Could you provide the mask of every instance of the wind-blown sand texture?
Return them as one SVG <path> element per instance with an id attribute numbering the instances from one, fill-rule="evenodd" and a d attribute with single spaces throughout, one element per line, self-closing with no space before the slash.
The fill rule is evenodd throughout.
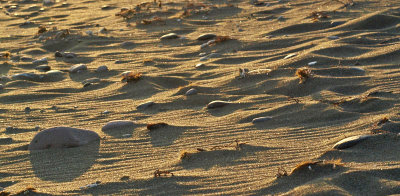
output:
<path id="1" fill-rule="evenodd" d="M 29 187 L 35 188 L 37 192 L 54 195 L 122 195 L 126 194 L 153 195 L 231 194 L 238 195 L 301 195 L 314 194 L 347 195 L 381 195 L 400 194 L 400 118 L 399 113 L 400 93 L 400 1 L 392 0 L 349 1 L 345 0 L 314 0 L 248 1 L 236 0 L 214 1 L 152 1 L 135 8 L 141 2 L 132 0 L 102 1 L 63 0 L 44 5 L 42 0 L 0 1 L 0 72 L 2 76 L 0 83 L 0 190 L 14 194 Z M 96 131 L 102 140 L 79 147 L 28 151 L 28 144 L 40 130 L 60 126 Z M 113 120 L 124 120 L 136 122 L 131 128 L 108 133 L 102 132 L 102 127 Z M 372 136 L 346 149 L 333 149 L 333 145 L 345 138 L 366 134 Z M 218 35 L 210 40 L 196 40 L 199 36 L 206 33 Z M 226 101 L 221 106 L 207 108 L 207 104 L 217 100 Z M 121 73 L 132 70 L 130 77 L 122 80 Z M 148 130 L 147 125 L 158 124 L 162 125 Z M 85 65 L 78 69 L 70 67 L 79 64 Z M 159 38 L 170 33 L 171 39 Z"/>

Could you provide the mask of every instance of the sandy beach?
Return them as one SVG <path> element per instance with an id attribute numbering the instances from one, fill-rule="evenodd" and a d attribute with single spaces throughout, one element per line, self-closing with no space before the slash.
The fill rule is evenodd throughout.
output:
<path id="1" fill-rule="evenodd" d="M 400 1 L 394 0 L 258 0 L 197 0 L 193 1 L 83 0 L 0 0 L 0 195 L 30 194 L 35 195 L 389 195 L 400 194 Z"/>

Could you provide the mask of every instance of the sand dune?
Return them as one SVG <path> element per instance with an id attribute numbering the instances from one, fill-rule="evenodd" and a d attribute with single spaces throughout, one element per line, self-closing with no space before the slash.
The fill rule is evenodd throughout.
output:
<path id="1" fill-rule="evenodd" d="M 277 1 L 171 1 L 143 2 L 127 0 L 115 1 L 0 1 L 0 75 L 0 154 L 0 190 L 4 193 L 34 192 L 52 195 L 192 195 L 199 194 L 222 195 L 383 195 L 400 194 L 399 115 L 400 2 L 394 0 L 372 1 L 287 0 Z M 101 138 L 100 142 L 94 142 L 79 147 L 28 151 L 28 145 L 37 133 L 45 129 L 62 126 L 95 131 Z M 366 134 L 371 136 L 348 148 L 338 150 L 332 147 L 344 138 Z M 129 122 L 129 126 L 119 127 L 115 125 L 103 128 L 107 123 L 120 120 Z M 202 34 L 215 34 L 211 39 L 197 40 Z M 209 103 L 218 100 L 224 102 L 214 107 L 206 107 Z M 166 123 L 149 129 L 147 124 Z M 159 38 L 173 32 L 171 39 Z M 81 64 L 85 66 L 77 69 L 70 67 Z M 161 172 L 159 177 L 155 175 L 155 171 Z"/>

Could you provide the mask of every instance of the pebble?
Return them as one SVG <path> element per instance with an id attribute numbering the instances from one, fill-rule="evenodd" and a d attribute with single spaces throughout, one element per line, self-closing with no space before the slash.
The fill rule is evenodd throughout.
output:
<path id="1" fill-rule="evenodd" d="M 188 91 L 186 91 L 185 95 L 188 96 L 197 94 L 197 90 L 194 88 L 189 89 Z"/>
<path id="2" fill-rule="evenodd" d="M 202 57 L 207 55 L 207 53 L 203 52 L 198 54 L 200 55 L 198 56 Z"/>
<path id="3" fill-rule="evenodd" d="M 284 57 L 283 59 L 288 59 L 293 57 L 297 55 L 297 53 L 294 53 L 290 54 Z"/>
<path id="4" fill-rule="evenodd" d="M 40 65 L 34 68 L 37 70 L 42 71 L 48 71 L 52 68 L 50 66 L 46 65 Z"/>
<path id="5" fill-rule="evenodd" d="M 134 43 L 130 41 L 126 41 L 124 42 L 123 42 L 120 44 L 122 48 L 131 48 L 135 46 L 135 43 Z"/>
<path id="6" fill-rule="evenodd" d="M 161 40 L 171 39 L 175 39 L 180 37 L 175 33 L 168 33 L 170 34 L 166 34 L 160 37 Z"/>
<path id="7" fill-rule="evenodd" d="M 147 108 L 155 104 L 156 103 L 152 101 L 148 101 L 148 102 L 143 103 L 139 105 L 136 107 L 138 110 L 142 110 Z"/>
<path id="8" fill-rule="evenodd" d="M 98 78 L 90 78 L 86 79 L 81 82 L 82 84 L 91 83 L 99 83 L 101 80 Z"/>
<path id="9" fill-rule="evenodd" d="M 93 141 L 100 140 L 100 136 L 96 132 L 88 130 L 74 128 L 68 127 L 55 127 L 53 128 L 46 129 L 36 134 L 30 143 L 28 147 L 29 150 L 39 150 L 53 148 L 63 148 L 76 147 L 88 144 L 88 143 Z"/>
<path id="10" fill-rule="evenodd" d="M 19 74 L 16 74 L 11 76 L 11 79 L 14 80 L 40 80 L 44 77 L 43 75 L 39 75 L 34 73 L 23 73 Z"/>
<path id="11" fill-rule="evenodd" d="M 47 64 L 48 62 L 47 58 L 46 57 L 38 60 L 36 60 L 32 61 L 33 66 L 34 65 L 38 65 Z"/>
<path id="12" fill-rule="evenodd" d="M 96 72 L 105 72 L 109 71 L 108 67 L 105 65 L 101 65 L 103 66 L 99 66 L 96 70 Z"/>
<path id="13" fill-rule="evenodd" d="M 105 132 L 115 129 L 118 129 L 133 128 L 134 124 L 135 125 L 133 121 L 125 120 L 114 120 L 109 122 L 105 125 L 102 127 L 102 131 Z"/>
<path id="14" fill-rule="evenodd" d="M 335 149 L 344 149 L 349 148 L 353 146 L 354 146 L 360 142 L 365 140 L 371 137 L 371 135 L 361 135 L 357 136 L 354 136 L 346 138 L 336 143 L 333 147 Z"/>
<path id="15" fill-rule="evenodd" d="M 216 101 L 213 101 L 208 104 L 207 103 L 207 108 L 210 109 L 222 107 L 227 105 L 231 103 L 229 102 L 218 100 L 214 100 Z"/>
<path id="16" fill-rule="evenodd" d="M 20 60 L 24 62 L 29 62 L 33 61 L 33 59 L 29 57 L 21 57 Z"/>
<path id="17" fill-rule="evenodd" d="M 208 34 L 203 34 L 198 37 L 197 40 L 202 41 L 203 40 L 207 40 L 215 38 L 217 35 L 210 33 L 206 33 Z"/>
<path id="18" fill-rule="evenodd" d="M 101 113 L 104 115 L 109 114 L 111 112 L 107 110 L 106 110 Z"/>
<path id="19" fill-rule="evenodd" d="M 61 77 L 64 73 L 62 71 L 58 70 L 52 70 L 48 71 L 45 73 L 47 77 Z"/>
<path id="20" fill-rule="evenodd" d="M 30 113 L 31 112 L 31 108 L 29 107 L 27 107 L 24 109 L 25 113 Z"/>
<path id="21" fill-rule="evenodd" d="M 339 37 L 337 36 L 328 36 L 328 39 L 333 40 L 339 39 Z"/>
<path id="22" fill-rule="evenodd" d="M 68 71 L 71 73 L 75 73 L 80 72 L 86 70 L 87 70 L 87 66 L 84 64 L 79 64 L 71 66 L 70 70 Z"/>
<path id="23" fill-rule="evenodd" d="M 317 64 L 317 61 L 312 61 L 314 62 L 309 62 L 308 65 L 311 66 Z"/>
<path id="24" fill-rule="evenodd" d="M 205 67 L 205 64 L 201 63 L 197 64 L 196 63 L 195 68 L 200 68 Z"/>
<path id="25" fill-rule="evenodd" d="M 212 58 L 217 58 L 221 56 L 221 54 L 217 53 L 212 53 L 208 55 L 201 58 L 200 57 L 200 61 L 204 61 L 209 59 Z"/>
<path id="26" fill-rule="evenodd" d="M 100 8 L 103 10 L 107 10 L 113 8 L 109 5 L 104 5 Z"/>
<path id="27" fill-rule="evenodd" d="M 54 57 L 63 57 L 63 54 L 61 52 L 57 51 L 56 51 L 54 55 L 56 56 Z"/>
<path id="28" fill-rule="evenodd" d="M 264 116 L 266 117 L 262 117 L 254 118 L 252 121 L 252 123 L 255 123 L 253 124 L 258 123 L 268 121 L 272 119 L 272 117 L 268 116 Z"/>

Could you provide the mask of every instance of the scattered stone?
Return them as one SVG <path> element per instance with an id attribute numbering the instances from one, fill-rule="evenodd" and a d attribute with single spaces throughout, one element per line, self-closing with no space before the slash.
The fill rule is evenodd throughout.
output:
<path id="1" fill-rule="evenodd" d="M 208 104 L 207 103 L 207 108 L 210 109 L 212 109 L 222 107 L 227 105 L 231 103 L 229 102 L 218 100 L 214 100 L 216 101 L 213 101 Z"/>
<path id="2" fill-rule="evenodd" d="M 131 134 L 123 134 L 122 137 L 127 138 L 131 137 L 133 135 Z"/>
<path id="3" fill-rule="evenodd" d="M 103 66 L 99 66 L 96 70 L 96 72 L 105 72 L 109 71 L 108 67 L 105 65 L 101 65 Z"/>
<path id="4" fill-rule="evenodd" d="M 168 126 L 168 124 L 163 122 L 160 123 L 150 124 L 147 125 L 147 129 L 151 131 L 157 129 L 162 128 Z"/>
<path id="5" fill-rule="evenodd" d="M 137 106 L 137 110 L 142 110 L 147 108 L 155 104 L 155 102 L 151 101 L 147 101 L 149 102 L 146 102 Z"/>
<path id="6" fill-rule="evenodd" d="M 63 72 L 59 70 L 51 70 L 46 72 L 45 73 L 46 77 L 55 78 L 59 78 L 63 76 L 64 72 Z"/>
<path id="7" fill-rule="evenodd" d="M 55 127 L 53 128 L 46 129 L 36 134 L 30 143 L 28 147 L 29 150 L 39 150 L 53 148 L 63 148 L 76 147 L 80 146 L 85 145 L 93 141 L 100 140 L 100 136 L 96 132 L 88 130 L 74 128 L 68 127 Z"/>
<path id="8" fill-rule="evenodd" d="M 104 115 L 109 114 L 111 112 L 107 110 L 106 110 L 101 113 Z"/>
<path id="9" fill-rule="evenodd" d="M 287 59 L 291 58 L 298 55 L 296 54 L 298 53 L 293 53 L 291 54 L 290 54 L 284 57 L 283 59 Z"/>
<path id="10" fill-rule="evenodd" d="M 175 33 L 170 33 L 165 35 L 164 35 L 160 37 L 161 40 L 174 39 L 176 39 L 180 37 Z"/>
<path id="11" fill-rule="evenodd" d="M 121 64 L 125 62 L 121 60 L 117 60 L 113 63 L 117 64 Z"/>
<path id="12" fill-rule="evenodd" d="M 197 64 L 196 63 L 195 68 L 200 68 L 205 67 L 205 64 L 201 63 Z"/>
<path id="13" fill-rule="evenodd" d="M 54 55 L 56 56 L 54 57 L 63 57 L 63 54 L 61 52 L 57 51 L 56 51 Z"/>
<path id="14" fill-rule="evenodd" d="M 135 45 L 135 43 L 128 41 L 124 41 L 126 42 L 123 42 L 120 44 L 122 48 L 133 48 Z"/>
<path id="15" fill-rule="evenodd" d="M 87 78 L 89 79 L 84 79 L 86 80 L 82 81 L 82 84 L 91 83 L 99 83 L 101 80 L 98 78 Z"/>
<path id="16" fill-rule="evenodd" d="M 47 64 L 48 62 L 47 58 L 46 57 L 38 60 L 36 60 L 32 61 L 33 66 L 34 65 L 38 65 Z"/>
<path id="17" fill-rule="evenodd" d="M 192 88 L 188 90 L 185 94 L 187 96 L 193 95 L 197 94 L 198 91 L 196 89 Z"/>
<path id="18" fill-rule="evenodd" d="M 358 136 L 354 136 L 347 138 L 344 139 L 336 143 L 333 147 L 335 149 L 344 149 L 349 148 L 353 146 L 354 146 L 362 141 L 363 141 L 371 137 L 371 135 L 360 135 Z"/>
<path id="19" fill-rule="evenodd" d="M 252 121 L 253 124 L 263 122 L 268 121 L 272 119 L 272 117 L 268 116 L 264 117 L 262 117 L 254 118 Z"/>
<path id="20" fill-rule="evenodd" d="M 116 121 L 111 121 L 107 123 L 107 124 L 102 127 L 102 131 L 105 132 L 112 130 L 117 130 L 121 129 L 132 128 L 132 130 L 134 125 L 135 125 L 133 121 L 125 120 L 114 120 Z"/>
<path id="21" fill-rule="evenodd" d="M 78 65 L 71 66 L 70 70 L 68 71 L 71 73 L 76 73 L 87 70 L 87 66 L 84 64 L 76 64 Z"/>
<path id="22" fill-rule="evenodd" d="M 198 37 L 197 40 L 201 41 L 206 40 L 212 39 L 216 37 L 217 35 L 210 33 L 206 33 L 208 34 L 203 34 Z"/>
<path id="23" fill-rule="evenodd" d="M 52 5 L 53 4 L 55 3 L 51 0 L 43 0 L 43 5 L 48 6 Z"/>
<path id="24" fill-rule="evenodd" d="M 40 65 L 34 68 L 37 70 L 42 71 L 48 71 L 52 68 L 50 66 L 46 65 Z"/>
<path id="25" fill-rule="evenodd" d="M 27 107 L 24 109 L 25 113 L 30 113 L 31 112 L 31 108 L 29 107 Z"/>
<path id="26" fill-rule="evenodd" d="M 101 29 L 100 27 L 99 33 L 105 34 L 109 31 L 104 27 L 102 27 Z"/>

